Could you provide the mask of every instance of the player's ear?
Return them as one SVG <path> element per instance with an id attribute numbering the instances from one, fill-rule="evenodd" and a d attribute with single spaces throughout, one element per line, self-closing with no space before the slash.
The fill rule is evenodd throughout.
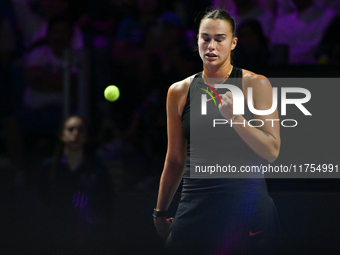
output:
<path id="1" fill-rule="evenodd" d="M 239 38 L 235 37 L 232 39 L 231 50 L 234 50 L 237 44 L 238 39 Z"/>

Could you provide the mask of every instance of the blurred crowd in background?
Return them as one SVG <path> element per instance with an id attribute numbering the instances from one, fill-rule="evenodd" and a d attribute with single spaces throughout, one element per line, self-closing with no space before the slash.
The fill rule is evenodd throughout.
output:
<path id="1" fill-rule="evenodd" d="M 261 73 L 272 67 L 292 68 L 298 73 L 306 66 L 319 70 L 336 69 L 340 64 L 340 1 L 336 0 L 156 0 L 1 0 L 0 5 L 0 200 L 2 205 L 0 221 L 0 245 L 2 253 L 6 248 L 13 254 L 24 252 L 58 254 L 74 254 L 74 252 L 99 254 L 100 250 L 111 249 L 125 238 L 114 232 L 112 211 L 116 192 L 144 192 L 157 190 L 167 148 L 166 113 L 166 96 L 169 85 L 203 69 L 197 50 L 198 23 L 207 8 L 224 7 L 236 19 L 238 42 L 232 58 L 235 66 Z M 120 88 L 121 96 L 116 102 L 109 102 L 104 99 L 103 90 L 112 83 Z M 66 83 L 70 86 L 70 101 L 67 108 L 64 103 Z M 278 77 L 287 77 L 285 72 L 281 72 Z"/>
<path id="2" fill-rule="evenodd" d="M 28 188 L 39 186 L 40 168 L 46 158 L 52 157 L 56 144 L 58 127 L 63 118 L 63 96 L 65 64 L 64 53 L 67 48 L 73 51 L 86 51 L 89 55 L 89 101 L 84 103 L 92 109 L 87 116 L 81 116 L 89 122 L 89 139 L 93 148 L 93 154 L 105 164 L 118 191 L 156 191 L 163 165 L 167 146 L 165 101 L 168 88 L 171 84 L 201 70 L 202 65 L 197 52 L 197 38 L 198 22 L 208 7 L 221 7 L 229 11 L 236 21 L 238 44 L 233 54 L 233 65 L 255 71 L 270 66 L 286 66 L 317 65 L 323 68 L 340 64 L 340 2 L 336 0 L 184 0 L 171 1 L 149 0 L 4 0 L 0 4 L 0 87 L 1 151 L 0 167 L 10 169 L 16 185 Z M 81 63 L 74 57 L 70 62 L 71 99 L 76 99 Z M 103 96 L 103 91 L 111 83 L 119 87 L 122 96 L 115 102 L 107 102 Z M 71 113 L 79 114 L 78 103 L 71 102 Z"/>

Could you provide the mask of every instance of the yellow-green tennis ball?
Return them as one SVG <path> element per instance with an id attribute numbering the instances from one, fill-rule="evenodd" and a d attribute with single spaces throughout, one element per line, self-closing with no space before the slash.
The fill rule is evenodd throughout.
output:
<path id="1" fill-rule="evenodd" d="M 119 98 L 120 94 L 120 92 L 117 86 L 113 85 L 111 85 L 107 87 L 104 91 L 104 96 L 107 100 L 111 102 L 115 101 Z"/>

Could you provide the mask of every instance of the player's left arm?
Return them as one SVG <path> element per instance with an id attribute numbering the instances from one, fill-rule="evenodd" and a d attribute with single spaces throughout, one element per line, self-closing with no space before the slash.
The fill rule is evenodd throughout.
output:
<path id="1" fill-rule="evenodd" d="M 253 151 L 263 158 L 272 163 L 279 155 L 281 141 L 280 140 L 280 126 L 277 107 L 273 113 L 266 115 L 253 115 L 253 119 L 263 120 L 248 124 L 249 120 L 245 120 L 243 116 L 238 116 L 235 122 L 241 122 L 246 121 L 245 125 L 233 125 L 234 129 Z M 250 86 L 252 89 L 252 101 L 255 109 L 260 110 L 267 110 L 271 108 L 273 96 L 272 95 L 273 89 L 268 79 L 264 76 L 253 74 L 247 75 L 246 73 L 244 80 L 243 89 L 246 101 L 248 97 L 247 91 Z M 253 127 L 251 124 L 255 125 L 260 127 Z"/>

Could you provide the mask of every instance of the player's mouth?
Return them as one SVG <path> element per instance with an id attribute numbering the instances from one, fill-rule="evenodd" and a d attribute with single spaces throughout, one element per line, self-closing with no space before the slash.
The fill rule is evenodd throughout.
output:
<path id="1" fill-rule="evenodd" d="M 205 55 L 207 58 L 213 60 L 211 59 L 216 59 L 218 56 L 216 54 L 212 53 L 206 53 Z"/>

